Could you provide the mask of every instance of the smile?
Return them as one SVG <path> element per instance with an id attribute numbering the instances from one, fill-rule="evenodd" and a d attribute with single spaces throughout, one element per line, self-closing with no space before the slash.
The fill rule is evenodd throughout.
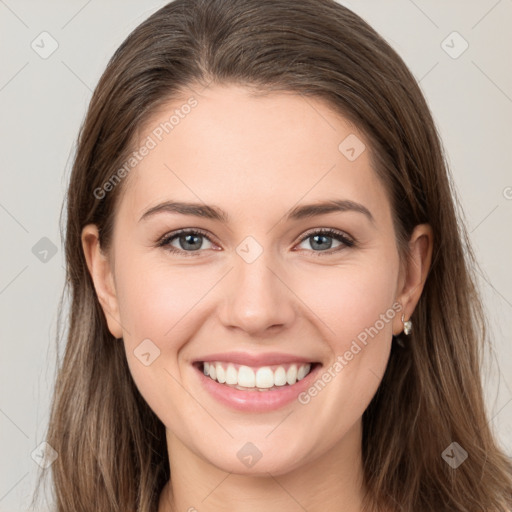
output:
<path id="1" fill-rule="evenodd" d="M 240 390 L 251 390 L 268 391 L 282 386 L 293 385 L 308 375 L 311 370 L 311 363 L 264 366 L 255 368 L 250 366 L 221 362 L 203 362 L 203 373 L 219 383 L 228 385 Z"/>
<path id="2" fill-rule="evenodd" d="M 279 409 L 289 404 L 296 402 L 298 396 L 312 385 L 317 377 L 322 366 L 320 362 L 302 363 L 293 363 L 268 366 L 249 366 L 217 361 L 202 362 L 198 361 L 193 364 L 201 388 L 218 403 L 229 408 L 248 413 L 255 413 L 268 412 Z"/>

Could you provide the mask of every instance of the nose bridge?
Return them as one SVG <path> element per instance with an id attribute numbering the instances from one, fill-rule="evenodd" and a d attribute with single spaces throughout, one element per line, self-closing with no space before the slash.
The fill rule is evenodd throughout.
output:
<path id="1" fill-rule="evenodd" d="M 292 320 L 293 314 L 292 295 L 283 282 L 285 278 L 282 274 L 278 259 L 273 257 L 273 250 L 265 249 L 254 237 L 247 237 L 238 245 L 234 259 L 234 268 L 229 282 L 221 318 L 226 326 L 236 326 L 253 334 L 274 326 L 284 326 Z"/>

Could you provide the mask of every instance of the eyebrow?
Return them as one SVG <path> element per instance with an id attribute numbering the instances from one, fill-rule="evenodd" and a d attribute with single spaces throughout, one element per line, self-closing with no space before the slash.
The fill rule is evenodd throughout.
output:
<path id="1" fill-rule="evenodd" d="M 375 219 L 369 210 L 361 204 L 350 200 L 342 199 L 334 199 L 306 205 L 301 205 L 294 208 L 285 216 L 287 221 L 294 220 L 299 220 L 325 214 L 351 211 L 363 214 L 374 224 Z M 215 220 L 226 224 L 230 221 L 228 214 L 218 207 L 197 203 L 190 203 L 170 201 L 166 201 L 150 208 L 143 213 L 138 222 L 145 220 L 159 213 L 174 213 L 193 216 Z"/>

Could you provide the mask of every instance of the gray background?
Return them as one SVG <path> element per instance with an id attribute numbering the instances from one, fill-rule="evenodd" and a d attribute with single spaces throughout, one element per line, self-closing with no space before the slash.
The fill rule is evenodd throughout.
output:
<path id="1" fill-rule="evenodd" d="M 58 225 L 60 210 L 73 156 L 75 140 L 93 90 L 111 55 L 131 30 L 166 2 L 153 0 L 144 2 L 87 0 L 45 1 L 0 0 L 0 141 L 1 147 L 0 220 L 2 245 L 0 271 L 1 350 L 0 355 L 0 512 L 28 510 L 38 466 L 30 455 L 43 442 L 53 384 L 57 304 L 64 281 L 62 242 Z M 512 190 L 511 152 L 512 74 L 510 64 L 512 41 L 512 0 L 445 1 L 421 0 L 365 1 L 343 2 L 368 21 L 398 51 L 419 81 L 427 98 L 445 146 L 474 247 L 482 269 L 480 279 L 495 343 L 495 357 L 490 360 L 484 383 L 490 422 L 508 453 L 512 456 L 512 281 L 511 262 Z M 50 50 L 54 40 L 59 48 L 45 59 L 39 55 Z M 466 40 L 469 46 L 460 56 Z M 44 30 L 52 36 L 39 36 Z"/>

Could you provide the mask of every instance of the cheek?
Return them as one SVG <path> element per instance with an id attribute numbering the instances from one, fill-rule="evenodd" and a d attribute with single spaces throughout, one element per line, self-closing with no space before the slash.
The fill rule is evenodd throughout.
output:
<path id="1" fill-rule="evenodd" d="M 331 349 L 337 354 L 342 353 L 349 348 L 352 340 L 358 337 L 363 338 L 366 330 L 376 326 L 378 332 L 377 336 L 372 329 L 374 336 L 383 339 L 392 336 L 392 319 L 397 313 L 391 308 L 394 303 L 398 271 L 398 265 L 390 258 L 387 265 L 371 264 L 356 264 L 335 267 L 324 272 L 317 272 L 314 279 L 309 282 L 309 286 L 302 285 L 299 295 L 303 296 L 306 303 L 322 322 L 326 339 L 330 340 Z"/>
<path id="2" fill-rule="evenodd" d="M 331 351 L 331 362 L 325 367 L 317 380 L 300 398 L 300 402 L 309 408 L 309 412 L 318 422 L 333 425 L 332 435 L 341 436 L 357 418 L 361 416 L 377 390 L 388 361 L 391 344 L 393 318 L 398 314 L 392 307 L 394 303 L 398 265 L 390 258 L 387 265 L 352 265 L 342 268 L 333 269 L 333 273 L 324 277 L 320 283 L 316 280 L 315 292 L 308 295 L 309 304 L 326 326 L 323 330 L 323 335 Z M 343 415 L 339 416 L 341 410 Z"/>
<path id="3" fill-rule="evenodd" d="M 199 317 L 204 316 L 204 298 L 215 285 L 220 277 L 211 269 L 171 264 L 160 258 L 156 261 L 141 256 L 127 259 L 116 266 L 120 315 L 125 335 L 123 336 L 127 361 L 133 378 L 140 392 L 154 412 L 163 420 L 167 411 L 172 410 L 188 411 L 192 406 L 180 383 L 184 381 L 183 368 L 180 364 L 180 352 L 194 336 L 200 327 Z M 169 425 L 175 420 L 167 418 L 165 423 Z M 191 419 L 196 413 L 189 411 L 188 415 Z"/>
<path id="4" fill-rule="evenodd" d="M 116 270 L 119 278 L 118 295 L 121 320 L 132 343 L 137 343 L 138 338 L 153 338 L 161 341 L 165 340 L 166 345 L 176 339 L 187 323 L 187 315 L 193 313 L 193 309 L 199 305 L 201 299 L 215 283 L 215 275 L 185 266 L 172 266 L 161 261 L 140 258 L 121 264 Z"/>
<path id="5" fill-rule="evenodd" d="M 198 327 L 193 318 L 201 306 L 201 299 L 215 283 L 216 276 L 195 270 L 191 267 L 178 266 L 172 267 L 164 262 L 152 262 L 150 258 L 136 257 L 120 263 L 116 268 L 120 315 L 125 334 L 123 338 L 128 365 L 135 384 L 149 406 L 166 425 L 173 425 L 177 428 L 179 421 L 175 414 L 167 416 L 172 411 L 188 411 L 188 417 L 192 419 L 197 412 L 191 406 L 190 397 L 183 390 L 182 384 L 183 380 L 182 369 L 179 364 L 179 352 L 193 336 Z"/>

